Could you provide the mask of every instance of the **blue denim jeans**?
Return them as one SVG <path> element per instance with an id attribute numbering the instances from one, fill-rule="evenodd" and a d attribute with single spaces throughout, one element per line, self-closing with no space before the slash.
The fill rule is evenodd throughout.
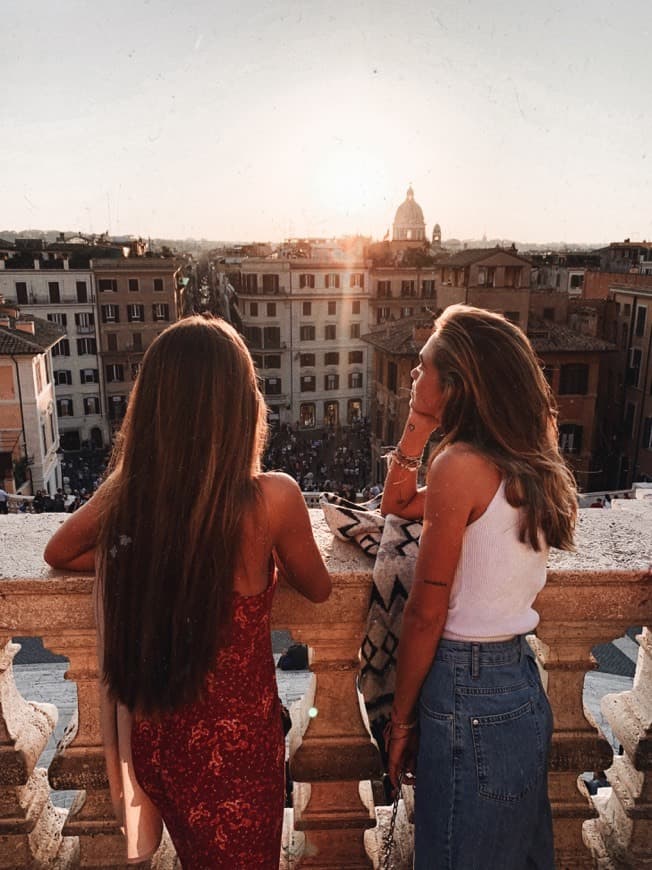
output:
<path id="1" fill-rule="evenodd" d="M 547 759 L 552 730 L 552 715 L 533 655 L 523 636 L 510 641 L 491 643 L 469 643 L 442 639 L 420 696 L 420 735 L 415 788 L 415 870 L 555 870 L 551 814 L 547 791 Z"/>

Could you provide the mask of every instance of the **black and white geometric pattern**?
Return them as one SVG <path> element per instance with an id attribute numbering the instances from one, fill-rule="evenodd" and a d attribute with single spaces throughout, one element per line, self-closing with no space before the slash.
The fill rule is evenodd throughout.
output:
<path id="1" fill-rule="evenodd" d="M 372 587 L 366 628 L 360 651 L 361 665 L 359 683 L 369 718 L 372 732 L 384 756 L 382 733 L 389 716 L 394 695 L 396 671 L 396 657 L 404 607 L 411 587 L 417 556 L 422 523 L 389 515 L 384 518 L 377 512 L 366 510 L 360 505 L 340 504 L 337 496 L 324 496 L 321 502 L 327 523 L 333 534 L 344 540 L 354 540 L 370 555 L 375 555 Z M 369 542 L 378 538 L 378 543 L 373 548 Z"/>

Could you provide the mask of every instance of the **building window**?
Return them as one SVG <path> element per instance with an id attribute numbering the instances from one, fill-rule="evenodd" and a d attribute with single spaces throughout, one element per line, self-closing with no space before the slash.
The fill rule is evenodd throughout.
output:
<path id="1" fill-rule="evenodd" d="M 315 327 L 312 325 L 304 325 L 300 327 L 300 341 L 315 341 Z"/>
<path id="2" fill-rule="evenodd" d="M 72 385 L 72 371 L 68 370 L 54 370 L 54 382 L 55 386 L 64 385 Z"/>
<path id="3" fill-rule="evenodd" d="M 262 331 L 260 327 L 244 326 L 244 337 L 250 347 L 257 348 L 262 348 Z"/>
<path id="4" fill-rule="evenodd" d="M 631 313 L 631 303 L 625 303 L 623 307 L 623 315 L 626 317 L 630 317 Z"/>
<path id="5" fill-rule="evenodd" d="M 281 369 L 281 356 L 276 354 L 274 355 L 268 355 L 264 357 L 264 368 L 269 369 Z"/>
<path id="6" fill-rule="evenodd" d="M 422 280 L 422 294 L 423 298 L 435 298 L 435 281 L 432 279 Z"/>
<path id="7" fill-rule="evenodd" d="M 47 320 L 56 324 L 62 327 L 67 327 L 67 315 L 64 313 L 48 313 L 47 316 Z"/>
<path id="8" fill-rule="evenodd" d="M 263 332 L 264 344 L 264 348 L 275 349 L 281 347 L 281 335 L 279 327 L 264 327 Z"/>
<path id="9" fill-rule="evenodd" d="M 132 340 L 132 350 L 136 352 L 140 352 L 143 350 L 142 333 L 138 332 L 133 332 L 131 336 Z"/>
<path id="10" fill-rule="evenodd" d="M 90 312 L 75 313 L 75 322 L 78 333 L 89 333 L 94 331 L 95 322 L 94 321 L 94 314 Z"/>
<path id="11" fill-rule="evenodd" d="M 402 307 L 401 310 L 401 317 L 407 317 L 411 316 L 415 312 L 414 311 L 413 307 Z"/>
<path id="12" fill-rule="evenodd" d="M 339 375 L 335 373 L 325 374 L 324 381 L 324 390 L 329 391 L 339 389 Z"/>
<path id="13" fill-rule="evenodd" d="M 118 348 L 117 335 L 113 333 L 109 333 L 107 336 L 107 350 L 110 352 L 117 352 Z"/>
<path id="14" fill-rule="evenodd" d="M 360 336 L 360 323 L 351 323 L 350 326 L 350 339 L 358 339 Z"/>
<path id="15" fill-rule="evenodd" d="M 139 292 L 139 280 L 136 278 L 128 278 L 128 288 L 130 292 Z"/>
<path id="16" fill-rule="evenodd" d="M 316 358 L 314 353 L 300 353 L 300 366 L 304 367 L 308 367 L 315 366 Z"/>
<path id="17" fill-rule="evenodd" d="M 276 274 L 264 274 L 262 277 L 263 293 L 270 293 L 277 294 L 279 291 L 279 276 Z"/>
<path id="18" fill-rule="evenodd" d="M 251 355 L 254 366 L 258 369 L 263 369 L 263 358 L 261 354 L 252 354 Z"/>
<path id="19" fill-rule="evenodd" d="M 51 304 L 55 304 L 60 303 L 60 291 L 59 282 L 48 282 L 49 301 Z"/>
<path id="20" fill-rule="evenodd" d="M 316 412 L 314 403 L 302 403 L 300 406 L 300 411 L 299 420 L 301 428 L 314 428 L 316 421 Z"/>
<path id="21" fill-rule="evenodd" d="M 350 351 L 348 356 L 348 360 L 349 364 L 363 364 L 363 351 L 355 351 Z"/>
<path id="22" fill-rule="evenodd" d="M 257 294 L 258 284 L 258 276 L 255 274 L 247 274 L 244 276 L 245 282 L 245 288 L 247 293 L 253 294 Z"/>
<path id="23" fill-rule="evenodd" d="M 303 375 L 300 379 L 300 388 L 301 392 L 314 392 L 316 388 L 316 380 L 315 376 L 311 375 Z"/>
<path id="24" fill-rule="evenodd" d="M 324 365 L 339 365 L 340 357 L 339 352 L 327 352 L 324 356 Z"/>
<path id="25" fill-rule="evenodd" d="M 153 288 L 155 292 L 163 292 L 164 288 L 164 282 L 162 278 L 153 278 Z"/>
<path id="26" fill-rule="evenodd" d="M 312 303 L 308 301 L 304 301 L 302 304 L 302 316 L 311 316 L 312 312 Z"/>
<path id="27" fill-rule="evenodd" d="M 80 373 L 81 384 L 95 383 L 99 383 L 99 373 L 98 369 L 82 369 Z"/>
<path id="28" fill-rule="evenodd" d="M 350 399 L 347 404 L 347 417 L 349 425 L 359 422 L 362 416 L 362 404 L 360 399 Z"/>
<path id="29" fill-rule="evenodd" d="M 340 278 L 339 274 L 335 273 L 330 273 L 325 275 L 325 286 L 327 289 L 331 288 L 336 289 L 340 289 Z"/>
<path id="30" fill-rule="evenodd" d="M 643 435 L 642 444 L 642 449 L 648 450 L 652 450 L 652 417 L 647 417 L 644 421 Z"/>
<path id="31" fill-rule="evenodd" d="M 636 404 L 631 402 L 627 402 L 625 412 L 623 424 L 624 433 L 627 437 L 631 437 L 633 433 L 635 414 L 636 416 Z"/>
<path id="32" fill-rule="evenodd" d="M 633 347 L 630 351 L 630 355 L 629 366 L 626 373 L 626 385 L 638 388 L 639 384 L 642 355 L 642 350 Z"/>
<path id="33" fill-rule="evenodd" d="M 588 391 L 588 378 L 589 368 L 587 364 L 567 364 L 561 366 L 560 373 L 559 395 L 586 395 Z"/>
<path id="34" fill-rule="evenodd" d="M 87 285 L 85 281 L 76 281 L 76 287 L 77 303 L 86 303 L 88 300 L 88 296 Z"/>
<path id="35" fill-rule="evenodd" d="M 109 419 L 112 421 L 118 421 L 123 418 L 126 410 L 126 398 L 123 396 L 114 395 L 109 397 Z"/>
<path id="36" fill-rule="evenodd" d="M 52 349 L 52 357 L 65 356 L 70 356 L 70 347 L 69 340 L 66 338 L 60 340 Z"/>
<path id="37" fill-rule="evenodd" d="M 391 290 L 391 280 L 379 280 L 377 283 L 377 294 L 379 298 L 391 298 L 392 295 Z"/>
<path id="38" fill-rule="evenodd" d="M 387 365 L 387 386 L 390 392 L 397 393 L 397 365 L 393 362 L 389 361 Z"/>
<path id="39" fill-rule="evenodd" d="M 378 354 L 376 365 L 376 379 L 380 384 L 384 384 L 384 365 L 382 357 Z"/>
<path id="40" fill-rule="evenodd" d="M 582 288 L 584 280 L 584 274 L 572 274 L 570 277 L 570 289 L 577 289 Z"/>
<path id="41" fill-rule="evenodd" d="M 73 401 L 71 398 L 62 398 L 56 400 L 57 408 L 57 413 L 59 417 L 70 417 L 74 416 Z"/>
<path id="42" fill-rule="evenodd" d="M 505 319 L 515 324 L 518 324 L 520 320 L 520 312 L 516 311 L 505 311 L 504 314 Z"/>
<path id="43" fill-rule="evenodd" d="M 636 313 L 635 332 L 636 337 L 641 337 L 645 334 L 646 316 L 647 310 L 645 306 L 639 306 Z"/>
<path id="44" fill-rule="evenodd" d="M 152 307 L 153 313 L 153 317 L 154 321 L 164 321 L 169 322 L 169 305 L 166 303 L 154 303 Z"/>
<path id="45" fill-rule="evenodd" d="M 15 285 L 17 301 L 18 304 L 24 305 L 28 304 L 27 282 L 16 282 Z"/>
<path id="46" fill-rule="evenodd" d="M 348 385 L 350 389 L 362 389 L 362 381 L 363 377 L 361 372 L 351 372 L 348 377 Z"/>
<path id="47" fill-rule="evenodd" d="M 377 323 L 382 323 L 390 318 L 390 307 L 379 307 L 377 310 Z"/>
<path id="48" fill-rule="evenodd" d="M 266 312 L 268 317 L 276 317 L 277 313 L 277 308 L 276 303 L 267 303 Z"/>
<path id="49" fill-rule="evenodd" d="M 281 378 L 271 377 L 273 378 L 265 378 L 264 385 L 265 395 L 281 395 Z"/>
<path id="50" fill-rule="evenodd" d="M 415 280 L 401 280 L 401 297 L 411 297 L 415 295 Z"/>
<path id="51" fill-rule="evenodd" d="M 352 314 L 355 315 L 359 315 L 361 310 L 361 305 L 360 300 L 353 300 L 352 303 Z"/>
<path id="52" fill-rule="evenodd" d="M 299 283 L 300 289 L 309 288 L 314 290 L 315 284 L 315 275 L 311 274 L 301 273 L 299 276 Z"/>
<path id="53" fill-rule="evenodd" d="M 127 307 L 128 322 L 144 322 L 144 305 L 140 304 L 129 304 Z"/>
<path id="54" fill-rule="evenodd" d="M 337 304 L 336 301 L 328 301 L 327 306 L 327 311 L 328 315 L 332 316 L 336 315 Z"/>
<path id="55" fill-rule="evenodd" d="M 84 415 L 95 415 L 100 413 L 100 404 L 98 396 L 87 396 L 83 398 L 84 411 Z"/>
<path id="56" fill-rule="evenodd" d="M 118 288 L 116 279 L 99 279 L 98 283 L 99 291 L 102 292 L 117 292 Z"/>
<path id="57" fill-rule="evenodd" d="M 575 453 L 577 454 L 581 452 L 583 431 L 582 426 L 575 424 L 562 424 L 559 428 L 559 447 L 562 453 Z"/>
<path id="58" fill-rule="evenodd" d="M 325 332 L 324 334 L 325 340 L 336 340 L 336 324 L 329 324 L 325 326 Z"/>
<path id="59" fill-rule="evenodd" d="M 106 305 L 102 305 L 101 308 L 102 320 L 104 323 L 119 322 L 120 319 L 119 314 L 119 306 L 112 304 L 108 304 Z"/>
<path id="60" fill-rule="evenodd" d="M 96 340 L 95 338 L 77 338 L 77 355 L 96 355 L 97 351 Z"/>
<path id="61" fill-rule="evenodd" d="M 124 368 L 122 364 L 110 364 L 106 366 L 106 379 L 108 383 L 119 382 L 124 382 Z"/>
<path id="62" fill-rule="evenodd" d="M 259 316 L 258 315 L 258 304 L 257 302 L 253 302 L 249 304 L 249 310 L 250 316 L 255 317 Z"/>
<path id="63" fill-rule="evenodd" d="M 350 276 L 350 287 L 362 289 L 364 286 L 364 275 L 361 273 L 352 273 Z"/>
<path id="64" fill-rule="evenodd" d="M 337 401 L 324 402 L 324 424 L 333 428 L 339 424 L 339 402 Z"/>

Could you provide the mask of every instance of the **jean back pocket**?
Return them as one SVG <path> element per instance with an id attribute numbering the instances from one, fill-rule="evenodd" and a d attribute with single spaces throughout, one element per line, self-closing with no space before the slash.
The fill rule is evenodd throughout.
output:
<path id="1" fill-rule="evenodd" d="M 530 701 L 511 711 L 494 715 L 469 717 L 474 746 L 479 795 L 501 801 L 515 801 L 520 799 L 536 785 L 544 773 L 544 750 L 541 732 L 533 702 Z"/>

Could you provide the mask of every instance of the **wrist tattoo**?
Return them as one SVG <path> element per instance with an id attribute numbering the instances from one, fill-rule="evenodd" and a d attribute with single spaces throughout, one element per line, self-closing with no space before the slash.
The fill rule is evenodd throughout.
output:
<path id="1" fill-rule="evenodd" d="M 415 430 L 415 425 L 412 423 L 408 423 L 407 426 L 408 431 L 412 432 L 413 431 Z"/>

